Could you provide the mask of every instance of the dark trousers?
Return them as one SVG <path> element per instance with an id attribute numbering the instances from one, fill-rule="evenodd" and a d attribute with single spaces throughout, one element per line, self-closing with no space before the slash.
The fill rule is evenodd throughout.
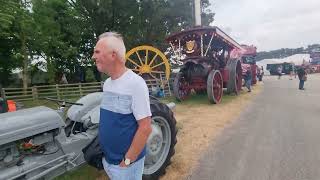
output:
<path id="1" fill-rule="evenodd" d="M 304 87 L 304 80 L 300 80 L 299 83 L 299 89 L 303 89 Z"/>
<path id="2" fill-rule="evenodd" d="M 252 80 L 251 79 L 247 79 L 245 82 L 245 85 L 250 92 L 251 90 L 251 86 Z"/>

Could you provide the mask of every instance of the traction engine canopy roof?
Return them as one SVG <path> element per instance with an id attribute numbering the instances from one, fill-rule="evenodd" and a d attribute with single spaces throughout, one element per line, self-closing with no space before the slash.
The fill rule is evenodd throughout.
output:
<path id="1" fill-rule="evenodd" d="M 212 26 L 214 27 L 197 27 L 190 29 L 181 31 L 177 33 L 175 33 L 171 35 L 166 38 L 166 41 L 174 46 L 179 46 L 179 40 L 180 42 L 181 47 L 182 46 L 186 45 L 188 41 L 193 40 L 197 41 L 197 43 L 201 43 L 201 36 L 202 34 L 203 39 L 202 45 L 210 44 L 210 39 L 221 40 L 219 41 L 220 45 L 226 46 L 231 50 L 236 48 L 237 49 L 243 49 L 240 44 L 239 44 L 233 39 L 216 26 Z M 214 46 L 218 44 L 212 43 L 211 42 L 211 46 Z"/>
<path id="2" fill-rule="evenodd" d="M 244 45 L 240 45 L 242 46 L 244 50 L 242 52 L 243 55 L 246 56 L 252 55 L 250 56 L 256 56 L 257 52 L 257 48 L 255 46 L 251 45 L 252 46 Z"/>

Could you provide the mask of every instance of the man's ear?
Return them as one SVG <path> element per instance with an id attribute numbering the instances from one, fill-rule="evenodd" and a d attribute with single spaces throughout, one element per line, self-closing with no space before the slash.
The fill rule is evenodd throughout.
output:
<path id="1" fill-rule="evenodd" d="M 112 51 L 112 57 L 116 59 L 118 55 L 115 51 Z"/>

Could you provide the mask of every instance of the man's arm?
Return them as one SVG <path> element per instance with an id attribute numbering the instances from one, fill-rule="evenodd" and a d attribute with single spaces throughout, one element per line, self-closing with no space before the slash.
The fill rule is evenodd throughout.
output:
<path id="1" fill-rule="evenodd" d="M 137 121 L 138 123 L 138 128 L 136 132 L 132 142 L 128 151 L 125 156 L 125 158 L 127 158 L 131 160 L 131 162 L 134 162 L 142 151 L 152 130 L 151 125 L 151 117 L 147 117 Z M 121 167 L 125 167 L 126 166 L 124 162 L 124 160 L 122 160 L 120 164 Z"/>

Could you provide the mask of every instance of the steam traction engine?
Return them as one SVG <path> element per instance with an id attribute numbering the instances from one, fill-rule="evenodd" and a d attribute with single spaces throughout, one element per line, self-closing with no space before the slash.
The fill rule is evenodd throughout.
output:
<path id="1" fill-rule="evenodd" d="M 242 81 L 242 73 L 241 60 L 238 58 L 230 58 L 231 51 L 235 50 L 240 52 L 244 49 L 234 40 L 217 27 L 207 27 L 201 26 L 201 4 L 200 0 L 194 0 L 195 9 L 195 28 L 182 31 L 171 35 L 165 39 L 170 45 L 176 56 L 179 60 L 183 62 L 183 66 L 175 77 L 173 90 L 176 98 L 181 101 L 187 98 L 193 90 L 199 93 L 207 92 L 210 103 L 217 103 L 221 102 L 224 87 L 227 88 L 228 93 L 233 93 L 238 94 L 241 89 Z M 155 48 L 150 46 L 139 46 L 129 51 L 126 55 L 126 66 L 140 75 L 145 79 L 151 79 L 160 80 L 164 78 L 168 82 L 170 74 L 170 65 L 167 58 L 162 52 Z"/>
<path id="2" fill-rule="evenodd" d="M 311 61 L 310 64 L 312 72 L 316 73 L 320 73 L 320 48 L 313 50 L 310 54 Z"/>
<path id="3" fill-rule="evenodd" d="M 257 74 L 257 69 L 256 60 L 255 58 L 257 53 L 257 49 L 255 46 L 251 45 L 252 46 L 245 45 L 241 45 L 243 48 L 243 50 L 241 54 L 242 67 L 242 71 L 244 75 L 246 72 L 246 71 L 250 70 L 252 75 L 252 84 L 256 84 L 257 82 L 257 78 L 256 80 Z"/>
<path id="4" fill-rule="evenodd" d="M 192 29 L 179 32 L 168 37 L 166 40 L 171 46 L 175 53 L 183 63 L 183 66 L 180 71 L 176 76 L 174 80 L 174 95 L 179 100 L 185 100 L 190 94 L 193 89 L 196 93 L 207 92 L 209 101 L 212 103 L 220 103 L 223 93 L 223 88 L 225 87 L 229 93 L 233 93 L 238 94 L 241 89 L 242 73 L 241 63 L 240 59 L 230 59 L 230 52 L 234 49 L 242 50 L 242 47 L 234 40 L 217 27 L 197 27 Z"/>
<path id="5" fill-rule="evenodd" d="M 234 58 L 241 58 L 242 74 L 245 75 L 247 71 L 251 71 L 252 77 L 252 84 L 256 84 L 257 82 L 257 78 L 256 80 L 257 74 L 257 69 L 256 60 L 255 58 L 257 53 L 257 49 L 255 46 L 251 45 L 252 46 L 245 45 L 241 45 L 242 49 L 234 49 L 231 53 L 231 57 Z"/>

